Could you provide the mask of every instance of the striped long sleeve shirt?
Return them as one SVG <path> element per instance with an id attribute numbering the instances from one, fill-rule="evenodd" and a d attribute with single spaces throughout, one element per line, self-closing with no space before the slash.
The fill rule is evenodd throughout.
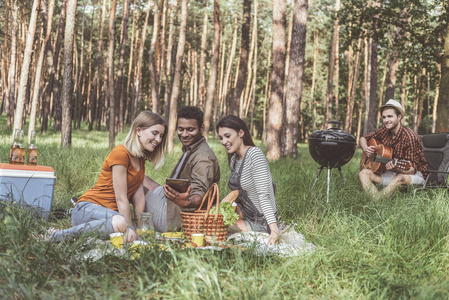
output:
<path id="1" fill-rule="evenodd" d="M 247 150 L 247 152 L 240 180 L 241 187 L 245 190 L 249 198 L 254 204 L 258 211 L 263 214 L 267 222 L 267 224 L 276 223 L 276 219 L 275 215 L 277 207 L 272 182 L 272 177 L 268 163 L 261 149 L 257 147 L 252 147 Z M 237 156 L 233 155 L 230 162 L 231 169 L 238 171 L 242 162 L 237 160 Z"/>

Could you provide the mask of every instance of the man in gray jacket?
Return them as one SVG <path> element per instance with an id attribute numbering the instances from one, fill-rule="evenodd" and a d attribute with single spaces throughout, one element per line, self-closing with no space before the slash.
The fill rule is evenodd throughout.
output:
<path id="1" fill-rule="evenodd" d="M 185 106 L 179 110 L 177 121 L 177 133 L 182 145 L 183 154 L 177 164 L 170 177 L 181 179 L 189 179 L 191 182 L 189 189 L 184 193 L 179 192 L 167 185 L 161 186 L 153 180 L 146 176 L 144 179 L 144 187 L 149 190 L 146 194 L 146 204 L 145 211 L 152 212 L 155 228 L 158 232 L 164 232 L 176 229 L 181 223 L 180 211 L 194 211 L 199 207 L 203 198 L 207 191 L 213 183 L 218 183 L 220 176 L 220 171 L 218 161 L 214 153 L 207 143 L 203 135 L 205 127 L 203 121 L 203 113 L 199 108 L 192 106 Z"/>

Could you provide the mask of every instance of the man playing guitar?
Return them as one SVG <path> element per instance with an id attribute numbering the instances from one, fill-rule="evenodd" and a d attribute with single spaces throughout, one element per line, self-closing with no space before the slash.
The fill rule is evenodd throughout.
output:
<path id="1" fill-rule="evenodd" d="M 368 140 L 373 138 L 378 140 L 384 145 L 392 148 L 393 152 L 393 159 L 408 160 L 411 165 L 410 169 L 404 170 L 396 167 L 394 161 L 389 161 L 385 166 L 387 171 L 380 175 L 376 174 L 370 169 L 362 169 L 359 174 L 359 178 L 363 189 L 377 199 L 389 197 L 398 187 L 402 185 L 406 186 L 411 184 L 416 185 L 421 185 L 425 182 L 424 178 L 428 164 L 424 156 L 420 137 L 411 129 L 402 124 L 405 112 L 401 104 L 391 98 L 387 103 L 380 108 L 383 122 L 383 126 L 375 131 L 367 134 L 360 138 L 359 143 L 368 158 L 376 155 L 376 147 L 368 145 Z M 380 191 L 376 188 L 375 184 L 379 184 L 386 187 Z"/>

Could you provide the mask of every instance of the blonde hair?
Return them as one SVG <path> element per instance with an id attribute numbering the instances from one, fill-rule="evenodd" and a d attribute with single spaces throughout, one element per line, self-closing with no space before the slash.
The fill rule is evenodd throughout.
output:
<path id="1" fill-rule="evenodd" d="M 167 125 L 164 119 L 163 119 L 157 114 L 150 111 L 142 111 L 134 120 L 128 133 L 124 140 L 123 144 L 130 154 L 136 157 L 141 158 L 143 157 L 154 165 L 156 169 L 160 168 L 164 163 L 164 152 L 166 144 L 167 129 Z M 137 128 L 144 130 L 155 125 L 163 125 L 165 129 L 165 133 L 162 137 L 161 143 L 155 148 L 153 152 L 144 149 L 141 144 L 138 138 L 137 133 Z"/>

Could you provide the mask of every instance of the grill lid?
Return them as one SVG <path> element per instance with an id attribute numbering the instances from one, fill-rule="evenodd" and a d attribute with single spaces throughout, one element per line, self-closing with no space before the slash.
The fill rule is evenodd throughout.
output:
<path id="1" fill-rule="evenodd" d="M 343 132 L 340 128 L 342 122 L 334 121 L 329 121 L 328 124 L 332 126 L 325 130 L 314 131 L 309 139 L 309 151 L 314 160 L 322 166 L 324 167 L 331 168 L 340 167 L 349 162 L 352 158 L 355 152 L 357 143 L 356 144 L 356 139 L 353 135 Z"/>

